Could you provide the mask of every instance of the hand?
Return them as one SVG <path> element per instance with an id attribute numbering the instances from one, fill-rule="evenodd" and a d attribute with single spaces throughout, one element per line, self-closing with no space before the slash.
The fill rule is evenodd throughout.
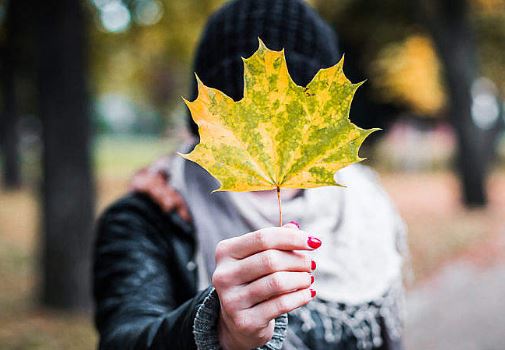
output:
<path id="1" fill-rule="evenodd" d="M 297 250 L 315 250 L 322 244 L 319 240 L 298 229 L 296 224 L 290 223 L 284 226 L 263 229 L 219 242 L 216 251 L 216 269 L 211 280 L 220 299 L 221 306 L 218 329 L 220 342 L 225 350 L 247 350 L 264 345 L 272 338 L 275 318 L 306 304 L 315 296 L 315 291 L 309 288 L 314 280 L 311 274 L 316 265 L 310 258 Z"/>
<path id="2" fill-rule="evenodd" d="M 191 219 L 187 205 L 179 193 L 168 183 L 169 177 L 165 170 L 158 167 L 156 167 L 156 163 L 149 167 L 143 168 L 136 173 L 135 174 L 129 184 L 129 189 L 136 192 L 143 193 L 150 197 L 153 201 L 157 203 L 164 212 L 168 213 L 174 211 L 184 220 L 189 222 Z"/>

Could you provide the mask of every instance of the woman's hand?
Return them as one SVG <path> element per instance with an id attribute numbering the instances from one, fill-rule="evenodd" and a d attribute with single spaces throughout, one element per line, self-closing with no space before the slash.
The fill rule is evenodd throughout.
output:
<path id="1" fill-rule="evenodd" d="M 310 289 L 313 279 L 311 272 L 315 267 L 315 263 L 306 255 L 294 250 L 315 250 L 322 244 L 319 240 L 298 229 L 296 224 L 290 223 L 284 226 L 263 229 L 219 242 L 216 251 L 216 269 L 211 280 L 220 299 L 221 307 L 219 325 L 219 337 L 221 345 L 227 350 L 247 350 L 264 345 L 272 338 L 275 318 L 306 304 L 315 296 L 315 291 Z"/>

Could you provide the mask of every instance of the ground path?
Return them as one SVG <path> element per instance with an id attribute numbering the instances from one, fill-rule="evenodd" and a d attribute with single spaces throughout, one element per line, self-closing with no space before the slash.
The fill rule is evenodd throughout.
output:
<path id="1" fill-rule="evenodd" d="M 505 243 L 505 231 L 503 235 L 483 244 L 456 261 L 449 263 L 435 275 L 422 283 L 409 292 L 407 300 L 406 350 L 505 350 Z"/>

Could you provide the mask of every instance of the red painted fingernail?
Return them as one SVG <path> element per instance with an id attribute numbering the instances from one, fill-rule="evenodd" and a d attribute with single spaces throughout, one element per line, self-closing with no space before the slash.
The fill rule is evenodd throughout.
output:
<path id="1" fill-rule="evenodd" d="M 311 262 L 311 269 L 314 270 L 316 269 L 316 263 L 313 259 Z"/>
<path id="2" fill-rule="evenodd" d="M 320 247 L 322 243 L 319 239 L 312 236 L 310 236 L 307 242 L 308 246 L 314 249 L 318 248 Z"/>
<path id="3" fill-rule="evenodd" d="M 313 275 L 311 275 L 311 284 L 313 284 L 315 279 Z"/>
<path id="4" fill-rule="evenodd" d="M 312 289 L 310 289 L 311 297 L 314 298 L 315 297 L 317 293 L 316 290 Z"/>
<path id="5" fill-rule="evenodd" d="M 298 229 L 300 229 L 300 225 L 297 221 L 293 220 L 288 223 L 295 225 L 296 226 L 297 226 Z"/>

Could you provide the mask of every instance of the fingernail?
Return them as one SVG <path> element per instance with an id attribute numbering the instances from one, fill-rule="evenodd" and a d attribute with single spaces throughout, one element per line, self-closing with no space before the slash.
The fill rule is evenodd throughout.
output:
<path id="1" fill-rule="evenodd" d="M 315 279 L 313 275 L 311 275 L 311 284 L 313 284 Z"/>
<path id="2" fill-rule="evenodd" d="M 293 220 L 289 222 L 289 224 L 293 224 L 293 225 L 297 226 L 298 229 L 300 229 L 300 225 L 297 221 Z"/>
<path id="3" fill-rule="evenodd" d="M 320 247 L 322 243 L 319 239 L 312 236 L 310 236 L 307 242 L 308 246 L 314 249 L 318 248 Z"/>
<path id="4" fill-rule="evenodd" d="M 316 269 L 316 263 L 313 259 L 311 262 L 311 269 L 314 270 Z"/>
<path id="5" fill-rule="evenodd" d="M 316 290 L 312 289 L 310 289 L 311 297 L 314 298 L 315 297 L 317 293 Z"/>

